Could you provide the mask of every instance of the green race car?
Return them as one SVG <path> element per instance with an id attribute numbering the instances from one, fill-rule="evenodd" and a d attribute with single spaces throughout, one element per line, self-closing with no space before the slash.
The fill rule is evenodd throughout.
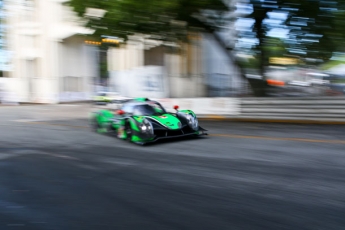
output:
<path id="1" fill-rule="evenodd" d="M 168 113 L 159 102 L 150 100 L 146 98 L 138 98 L 127 101 L 120 107 L 122 108 L 113 111 L 109 109 L 102 109 L 92 114 L 91 119 L 91 125 L 94 131 L 101 133 L 114 133 L 118 138 L 139 144 L 143 144 L 156 141 L 161 139 L 182 137 L 187 136 L 192 136 L 207 135 L 206 130 L 199 126 L 197 117 L 193 111 L 189 110 L 178 110 L 178 106 L 173 106 L 177 113 Z"/>

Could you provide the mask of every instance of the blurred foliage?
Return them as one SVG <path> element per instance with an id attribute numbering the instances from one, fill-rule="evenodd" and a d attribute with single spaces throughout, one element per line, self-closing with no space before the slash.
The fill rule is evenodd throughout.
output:
<path id="1" fill-rule="evenodd" d="M 253 20 L 253 25 L 250 31 L 239 32 L 239 37 L 256 39 L 257 43 L 247 51 L 253 53 L 260 60 L 258 68 L 265 81 L 265 69 L 269 62 L 269 58 L 275 56 L 284 56 L 298 58 L 304 61 L 315 64 L 327 62 L 333 56 L 335 52 L 345 52 L 345 0 L 336 0 L 332 1 L 318 0 L 278 0 L 274 1 L 262 0 L 248 0 L 253 9 L 245 17 Z M 287 31 L 285 36 L 281 34 L 280 41 L 272 42 L 272 38 L 269 32 L 275 29 L 282 31 Z M 285 15 L 286 17 L 277 18 L 277 15 Z M 242 53 L 244 48 L 240 48 Z M 265 94 L 264 89 L 261 93 Z"/>
<path id="2" fill-rule="evenodd" d="M 152 39 L 168 41 L 174 41 L 187 39 L 187 30 L 201 30 L 213 31 L 214 27 L 222 24 L 222 13 L 228 11 L 228 7 L 220 0 L 144 0 L 104 0 L 100 1 L 90 0 L 71 0 L 66 3 L 73 7 L 79 16 L 83 17 L 87 8 L 94 8 L 103 9 L 107 11 L 103 18 L 88 18 L 89 21 L 88 26 L 96 30 L 96 35 L 118 36 L 127 39 L 127 35 L 140 34 L 151 35 Z M 204 14 L 200 14 L 201 11 L 209 11 Z"/>
<path id="3" fill-rule="evenodd" d="M 239 61 L 238 61 L 241 68 L 246 69 L 258 69 L 260 64 L 257 58 L 248 58 L 246 59 L 239 59 Z"/>
<path id="4" fill-rule="evenodd" d="M 269 58 L 272 57 L 283 57 L 287 52 L 286 53 L 286 48 L 284 43 L 281 39 L 277 38 L 269 37 L 264 40 L 264 41 L 261 48 L 267 58 L 261 60 L 261 64 L 262 66 L 266 66 L 269 65 Z"/>
<path id="5" fill-rule="evenodd" d="M 284 40 L 285 46 L 288 54 L 300 56 L 302 58 L 311 58 L 325 60 L 329 60 L 335 51 L 345 51 L 344 45 L 345 33 L 345 15 L 344 0 L 327 1 L 319 0 L 281 0 L 273 1 L 251 0 L 253 7 L 253 12 L 246 17 L 254 19 L 253 31 L 258 41 L 258 48 L 261 55 L 266 58 L 264 47 L 265 39 L 267 39 L 267 32 L 272 29 L 276 28 L 285 29 L 289 31 L 287 36 Z M 269 13 L 280 13 L 288 15 L 282 24 L 265 24 L 264 20 L 268 18 Z"/>
<path id="6" fill-rule="evenodd" d="M 345 52 L 345 6 L 344 9 L 338 10 L 338 11 L 334 13 L 333 25 L 333 29 L 329 32 L 328 32 L 330 37 L 332 38 L 335 45 L 336 45 L 337 51 L 341 52 Z"/>

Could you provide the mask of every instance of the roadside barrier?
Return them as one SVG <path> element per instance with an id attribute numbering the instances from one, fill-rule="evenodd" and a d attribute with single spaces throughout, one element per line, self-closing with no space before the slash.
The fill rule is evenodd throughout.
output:
<path id="1" fill-rule="evenodd" d="M 345 97 L 323 97 L 301 98 L 289 98 L 242 98 L 240 104 L 241 110 L 239 118 L 242 119 L 263 121 L 278 122 L 280 121 L 291 122 L 329 123 L 345 123 Z"/>
<path id="2" fill-rule="evenodd" d="M 175 104 L 180 106 L 181 109 L 190 109 L 195 111 L 198 117 L 206 119 L 213 119 L 264 122 L 279 122 L 302 123 L 314 123 L 337 124 L 345 124 L 345 97 L 323 97 L 301 98 L 290 98 L 203 98 L 181 99 L 158 99 L 165 107 L 172 108 Z"/>

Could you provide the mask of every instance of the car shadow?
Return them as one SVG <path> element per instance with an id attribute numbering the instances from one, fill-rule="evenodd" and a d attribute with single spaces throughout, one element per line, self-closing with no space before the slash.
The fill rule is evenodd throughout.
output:
<path id="1" fill-rule="evenodd" d="M 199 140 L 209 137 L 206 135 L 202 135 L 204 136 L 192 136 L 182 137 L 174 138 L 164 139 L 158 140 L 154 142 L 151 142 L 143 144 L 143 146 L 147 146 L 162 145 L 175 142 L 175 143 L 177 142 L 181 143 L 184 142 L 188 142 L 198 140 Z"/>

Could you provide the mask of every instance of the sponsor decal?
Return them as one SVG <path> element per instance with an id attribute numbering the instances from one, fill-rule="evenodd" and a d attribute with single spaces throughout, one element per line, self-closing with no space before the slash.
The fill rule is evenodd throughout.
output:
<path id="1" fill-rule="evenodd" d="M 162 115 L 164 116 L 159 116 L 160 118 L 165 119 L 168 117 L 166 116 Z"/>
<path id="2" fill-rule="evenodd" d="M 174 126 L 174 124 L 169 122 L 164 123 L 167 124 L 165 125 L 172 127 L 170 126 Z"/>

